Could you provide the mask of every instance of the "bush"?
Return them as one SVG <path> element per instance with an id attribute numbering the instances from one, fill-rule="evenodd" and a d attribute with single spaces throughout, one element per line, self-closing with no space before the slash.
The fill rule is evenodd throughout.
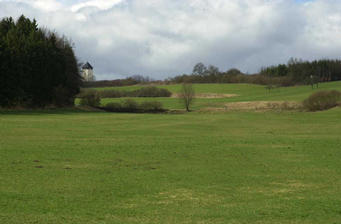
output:
<path id="1" fill-rule="evenodd" d="M 139 107 L 141 110 L 146 111 L 161 111 L 163 110 L 162 105 L 162 103 L 155 101 L 151 101 L 153 102 L 142 102 Z"/>
<path id="2" fill-rule="evenodd" d="M 132 97 L 169 97 L 173 94 L 168 90 L 155 87 L 143 87 L 143 88 L 132 91 L 112 90 L 114 89 L 96 91 L 101 98 L 111 98 Z M 85 95 L 90 91 L 94 91 L 96 90 L 82 89 L 80 94 L 78 94 L 78 97 L 81 98 Z"/>
<path id="3" fill-rule="evenodd" d="M 103 109 L 107 111 L 114 112 L 129 112 L 133 113 L 152 112 L 159 112 L 164 111 L 160 102 L 152 101 L 154 102 L 143 102 L 139 104 L 135 101 L 131 99 L 128 99 L 120 103 L 116 102 L 108 103 Z"/>
<path id="4" fill-rule="evenodd" d="M 127 99 L 123 101 L 122 104 L 122 109 L 123 107 L 125 111 L 128 112 L 133 112 L 138 110 L 138 103 L 135 101 L 131 99 Z"/>
<path id="5" fill-rule="evenodd" d="M 159 89 L 160 92 L 159 93 L 160 97 L 171 97 L 172 96 L 172 92 L 168 91 L 170 90 L 164 89 Z"/>
<path id="6" fill-rule="evenodd" d="M 144 87 L 142 88 L 129 93 L 129 96 L 132 97 L 170 97 L 172 94 L 169 90 L 165 89 L 161 89 L 156 87 Z"/>
<path id="7" fill-rule="evenodd" d="M 334 90 L 330 91 L 321 91 L 314 93 L 307 99 L 303 101 L 303 106 L 306 110 L 311 111 L 327 110 L 336 106 L 340 103 L 341 97 L 341 92 Z"/>
<path id="8" fill-rule="evenodd" d="M 98 92 L 101 98 L 119 98 L 127 96 L 127 93 L 125 91 L 111 90 L 103 90 Z"/>
<path id="9" fill-rule="evenodd" d="M 101 99 L 97 93 L 96 91 L 89 91 L 81 97 L 80 105 L 84 106 L 99 107 L 100 105 Z"/>
<path id="10" fill-rule="evenodd" d="M 71 97 L 68 89 L 62 86 L 59 86 L 55 88 L 54 93 L 54 105 L 59 106 L 57 107 L 69 106 L 73 106 L 74 104 L 74 98 L 71 94 Z"/>
<path id="11" fill-rule="evenodd" d="M 82 98 L 87 97 L 90 93 L 90 95 L 93 94 L 98 94 L 96 95 L 100 96 L 98 91 L 93 89 L 80 89 L 80 93 L 76 96 L 78 98 Z"/>
<path id="12" fill-rule="evenodd" d="M 105 109 L 112 112 L 123 112 L 124 110 L 124 109 L 121 104 L 122 103 L 117 102 L 114 102 L 106 104 Z"/>

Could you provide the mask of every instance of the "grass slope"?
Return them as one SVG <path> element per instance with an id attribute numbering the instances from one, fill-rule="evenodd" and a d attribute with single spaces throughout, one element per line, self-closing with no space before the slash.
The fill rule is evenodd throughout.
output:
<path id="1" fill-rule="evenodd" d="M 278 88 L 273 90 L 269 93 L 264 86 L 248 84 L 195 84 L 194 88 L 197 93 L 216 93 L 235 94 L 239 95 L 238 97 L 215 99 L 196 99 L 193 109 L 198 109 L 206 107 L 218 107 L 225 103 L 231 102 L 250 101 L 302 101 L 314 92 L 322 90 L 337 90 L 341 91 L 341 82 L 330 82 L 328 83 L 321 83 L 319 89 L 312 90 L 310 86 L 299 86 Z M 181 109 L 183 106 L 179 99 L 171 98 L 132 98 L 138 101 L 152 101 L 156 100 L 162 102 L 167 109 Z M 181 89 L 181 85 L 163 85 L 158 87 L 167 89 L 174 93 L 178 93 Z M 135 90 L 142 87 L 140 86 L 128 86 L 126 87 L 121 87 L 99 88 L 97 90 L 109 89 L 126 90 Z M 103 99 L 101 104 L 120 101 L 123 99 Z"/>
<path id="2" fill-rule="evenodd" d="M 0 113 L 0 223 L 48 223 L 53 224 L 94 223 L 132 223 L 272 223 L 317 223 L 341 223 L 341 140 L 341 109 L 337 108 L 329 111 L 316 113 L 273 113 L 231 112 L 220 114 L 193 113 L 178 115 L 83 113 L 68 111 L 51 113 L 29 112 Z"/>

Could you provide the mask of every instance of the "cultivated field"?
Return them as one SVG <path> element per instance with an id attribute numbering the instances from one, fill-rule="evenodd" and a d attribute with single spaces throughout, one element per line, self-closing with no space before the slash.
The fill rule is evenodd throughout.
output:
<path id="1" fill-rule="evenodd" d="M 85 112 L 74 110 L 19 112 L 0 112 L 0 223 L 30 223 L 69 224 L 80 223 L 103 224 L 120 223 L 124 224 L 157 223 L 229 223 L 242 224 L 257 223 L 276 224 L 341 223 L 341 107 L 322 112 L 311 113 L 294 110 L 256 112 L 252 111 L 203 111 L 207 107 L 221 107 L 230 102 L 271 101 L 301 101 L 313 92 L 309 86 L 276 89 L 268 93 L 263 86 L 249 85 L 221 85 L 203 84 L 195 86 L 197 93 L 234 94 L 239 96 L 227 98 L 205 98 L 197 99 L 194 106 L 195 112 L 179 114 L 121 114 L 98 112 Z M 182 109 L 178 98 L 158 98 L 169 109 Z M 321 84 L 321 89 L 341 89 L 341 82 Z M 177 93 L 181 86 L 163 86 Z"/>

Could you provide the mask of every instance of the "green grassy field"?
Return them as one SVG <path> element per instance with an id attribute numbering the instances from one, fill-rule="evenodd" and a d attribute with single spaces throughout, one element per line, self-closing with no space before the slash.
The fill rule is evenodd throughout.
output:
<path id="1" fill-rule="evenodd" d="M 314 90 L 309 86 L 300 86 L 276 88 L 270 92 L 260 85 L 244 84 L 197 84 L 193 85 L 196 93 L 208 93 L 231 94 L 237 94 L 238 97 L 210 99 L 196 99 L 196 103 L 193 105 L 193 109 L 199 109 L 207 107 L 219 107 L 225 103 L 234 102 L 257 101 L 302 101 L 314 92 L 322 90 L 337 90 L 341 91 L 341 82 L 331 82 L 327 83 L 321 83 L 319 88 Z M 181 109 L 183 106 L 179 99 L 173 98 L 131 98 L 137 101 L 152 101 L 154 100 L 162 102 L 165 108 L 170 109 Z M 132 91 L 142 87 L 137 85 L 137 86 L 118 87 L 100 88 L 95 88 L 98 90 L 112 89 Z M 181 89 L 181 85 L 163 85 L 158 87 L 167 89 L 174 93 L 178 93 Z M 110 102 L 118 102 L 123 99 L 102 99 L 102 104 L 104 105 Z"/>
<path id="2" fill-rule="evenodd" d="M 279 113 L 269 111 L 264 113 L 246 112 L 207 113 L 199 112 L 180 114 L 121 114 L 98 112 L 83 112 L 75 110 L 44 111 L 0 112 L 0 224 L 19 224 L 38 223 L 61 224 L 88 223 L 92 224 L 183 223 L 224 223 L 247 224 L 251 223 L 318 224 L 322 223 L 341 224 L 341 107 L 327 111 L 314 113 L 296 111 Z M 240 100 L 275 100 L 300 100 L 313 91 L 306 86 L 276 90 L 268 96 L 263 87 L 243 85 L 196 85 L 197 92 L 240 93 Z M 325 84 L 320 89 L 340 89 L 341 82 Z M 269 97 L 259 99 L 252 91 Z M 176 92 L 179 86 L 167 86 Z"/>

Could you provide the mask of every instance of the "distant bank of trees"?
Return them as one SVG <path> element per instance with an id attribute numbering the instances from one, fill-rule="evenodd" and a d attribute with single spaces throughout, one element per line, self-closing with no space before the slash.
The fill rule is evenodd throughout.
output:
<path id="1" fill-rule="evenodd" d="M 168 79 L 168 82 L 175 83 L 249 83 L 267 85 L 289 86 L 303 84 L 315 84 L 319 82 L 324 82 L 341 80 L 341 60 L 326 60 L 306 61 L 295 59 L 290 59 L 288 64 L 282 64 L 275 66 L 265 67 L 257 74 L 253 74 L 251 75 L 242 73 L 239 69 L 231 69 L 225 72 L 221 72 L 218 68 L 212 65 L 206 67 L 203 63 L 199 63 L 194 66 L 192 74 L 187 74 L 181 75 Z"/>
<path id="2" fill-rule="evenodd" d="M 134 97 L 171 97 L 172 93 L 168 89 L 158 88 L 154 86 L 146 86 L 148 87 L 143 87 L 135 90 L 129 91 L 125 90 L 109 89 L 100 90 L 86 89 L 82 89 L 80 93 L 76 96 L 79 98 L 83 98 L 90 94 L 94 93 L 101 98 L 113 98 Z"/>
<path id="3" fill-rule="evenodd" d="M 108 87 L 112 87 L 127 86 L 139 84 L 140 83 L 132 78 L 129 77 L 124 79 L 108 80 L 103 80 L 84 82 L 82 85 L 83 88 L 91 88 Z"/>
<path id="4" fill-rule="evenodd" d="M 132 85 L 141 84 L 147 84 L 155 81 L 150 78 L 151 77 L 147 77 L 139 75 L 136 75 L 122 79 L 110 80 L 101 80 L 97 81 L 85 82 L 82 84 L 82 87 L 86 88 L 90 88 L 109 87 L 128 86 Z"/>
<path id="5" fill-rule="evenodd" d="M 320 82 L 325 82 L 341 80 L 341 60 L 329 60 L 325 59 L 312 61 L 313 62 L 294 59 L 290 59 L 288 64 L 280 64 L 280 65 L 262 68 L 260 74 L 271 77 L 286 77 L 284 76 L 290 77 L 293 83 L 298 83 L 302 84 L 304 83 L 309 84 L 311 81 L 311 79 L 315 79 Z"/>
<path id="6" fill-rule="evenodd" d="M 148 77 L 138 76 L 134 76 L 123 79 L 98 81 L 92 82 L 85 82 L 82 87 L 98 87 L 121 86 L 126 86 L 140 84 L 148 84 L 152 83 L 159 84 L 184 83 L 246 83 L 266 85 L 270 88 L 277 86 L 307 85 L 318 86 L 318 82 L 325 82 L 341 80 L 341 60 L 332 60 L 326 59 L 311 61 L 305 61 L 297 59 L 290 59 L 287 64 L 280 64 L 275 66 L 263 67 L 259 73 L 251 74 L 246 74 L 235 68 L 230 69 L 224 72 L 219 70 L 219 68 L 213 65 L 206 66 L 202 63 L 198 63 L 195 65 L 191 74 L 186 74 L 180 75 L 161 81 L 157 81 L 153 80 Z"/>
<path id="7" fill-rule="evenodd" d="M 0 106 L 5 107 L 21 106 L 26 107 L 44 107 L 48 105 L 64 106 L 69 105 L 73 105 L 75 95 L 79 93 L 80 87 L 82 81 L 77 62 L 71 43 L 64 37 L 60 37 L 55 33 L 44 29 L 38 28 L 37 22 L 21 16 L 16 22 L 11 18 L 5 18 L 0 21 Z"/>

